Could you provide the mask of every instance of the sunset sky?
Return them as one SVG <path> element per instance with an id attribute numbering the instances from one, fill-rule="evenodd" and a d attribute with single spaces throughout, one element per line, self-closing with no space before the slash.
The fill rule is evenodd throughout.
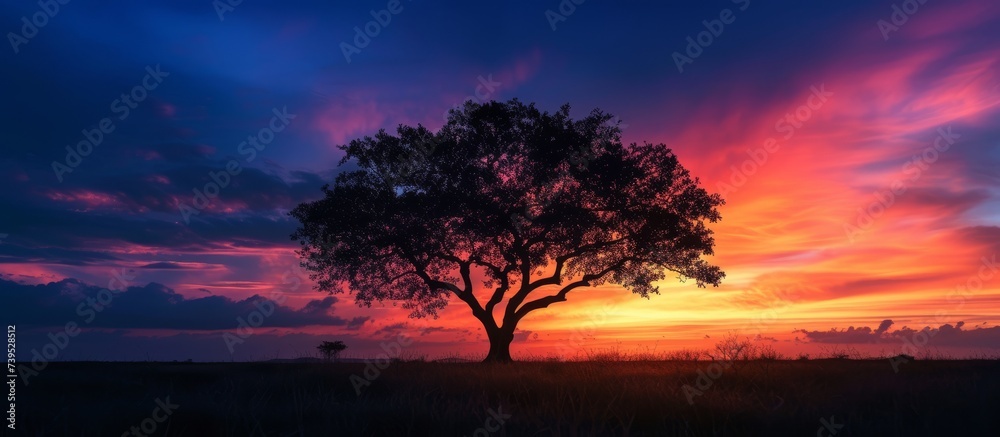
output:
<path id="1" fill-rule="evenodd" d="M 320 340 L 344 340 L 350 356 L 375 356 L 380 343 L 401 333 L 419 338 L 403 353 L 415 356 L 482 356 L 487 348 L 485 333 L 463 303 L 449 305 L 438 319 L 414 320 L 392 303 L 358 308 L 351 296 L 320 294 L 297 265 L 290 208 L 321 196 L 320 187 L 334 179 L 344 142 L 403 124 L 440 128 L 447 110 L 467 99 L 519 99 L 551 112 L 568 102 L 578 118 L 597 106 L 623 120 L 623 142 L 667 143 L 708 190 L 725 196 L 713 262 L 728 274 L 719 288 L 698 289 L 693 282 L 664 281 L 660 294 L 645 300 L 615 286 L 575 291 L 567 301 L 526 317 L 511 349 L 516 356 L 575 355 L 610 348 L 647 353 L 709 347 L 729 332 L 746 335 L 790 355 L 840 350 L 900 353 L 925 327 L 931 342 L 917 352 L 950 355 L 1000 354 L 1000 30 L 1000 4 L 994 0 L 928 1 L 910 15 L 911 2 L 873 1 L 804 2 L 743 0 L 698 2 L 586 1 L 572 9 L 555 0 L 490 3 L 446 1 L 282 2 L 253 0 L 228 9 L 201 0 L 112 3 L 69 2 L 32 33 L 22 19 L 42 11 L 35 2 L 4 2 L 0 7 L 9 46 L 0 50 L 3 142 L 0 152 L 0 319 L 18 328 L 20 351 L 28 357 L 71 321 L 83 327 L 56 359 L 255 360 L 313 354 Z M 283 302 L 251 335 L 229 346 L 225 341 L 265 298 Z M 229 163 L 240 166 L 230 183 L 192 213 L 182 212 Z M 355 34 L 389 6 L 397 10 L 367 43 Z M 78 306 L 112 287 L 111 304 L 98 313 Z M 98 136 L 96 147 L 78 160 L 67 151 Z M 240 143 L 266 130 L 256 148 Z"/>

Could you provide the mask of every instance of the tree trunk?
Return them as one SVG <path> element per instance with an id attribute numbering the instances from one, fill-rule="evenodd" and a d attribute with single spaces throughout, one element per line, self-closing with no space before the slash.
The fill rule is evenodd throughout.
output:
<path id="1" fill-rule="evenodd" d="M 513 338 L 513 330 L 496 329 L 494 330 L 486 329 L 490 343 L 490 349 L 483 363 L 509 363 L 513 362 L 510 353 L 510 348 Z"/>

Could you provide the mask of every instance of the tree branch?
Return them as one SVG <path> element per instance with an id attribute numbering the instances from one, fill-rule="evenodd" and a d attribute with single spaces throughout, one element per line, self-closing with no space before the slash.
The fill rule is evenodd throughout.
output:
<path id="1" fill-rule="evenodd" d="M 447 282 L 431 278 L 424 267 L 409 253 L 405 253 L 406 258 L 416 270 L 415 272 L 425 283 L 431 290 L 440 289 L 451 291 L 463 301 L 467 303 L 475 316 L 486 324 L 486 319 L 495 324 L 492 315 L 486 313 L 472 292 L 472 285 L 470 267 L 471 263 L 450 255 L 440 253 L 434 254 L 444 259 L 453 258 L 459 265 L 465 288 L 461 289 L 457 285 Z"/>
<path id="2" fill-rule="evenodd" d="M 496 305 L 501 301 L 508 290 L 510 281 L 507 275 L 518 267 L 516 264 L 509 264 L 503 269 L 478 257 L 471 257 L 471 261 L 488 269 L 492 272 L 500 284 L 494 291 L 491 297 L 485 305 L 485 311 L 492 316 L 492 312 Z"/>
<path id="3" fill-rule="evenodd" d="M 563 270 L 567 261 L 571 259 L 582 255 L 594 250 L 601 250 L 623 241 L 628 237 L 621 237 L 612 240 L 597 242 L 581 246 L 571 252 L 558 256 L 555 260 L 556 264 L 554 273 L 551 276 L 534 281 L 521 288 L 511 299 L 507 306 L 507 310 L 505 314 L 505 323 L 508 318 L 513 318 L 520 319 L 516 316 L 518 306 L 521 305 L 531 292 L 539 288 L 550 285 L 557 285 L 561 284 Z"/>
<path id="4" fill-rule="evenodd" d="M 582 279 L 568 284 L 554 295 L 543 297 L 529 302 L 525 304 L 515 312 L 513 321 L 517 322 L 527 314 L 535 310 L 545 308 L 554 303 L 561 302 L 566 300 L 566 295 L 572 290 L 577 288 L 591 285 L 590 282 L 601 278 L 605 275 L 614 271 L 624 266 L 624 264 L 637 258 L 631 257 L 622 260 L 612 265 L 597 273 L 584 275 Z"/>
<path id="5" fill-rule="evenodd" d="M 417 272 L 415 271 L 408 271 L 403 273 L 387 279 L 386 283 L 389 284 L 405 276 L 413 274 L 417 274 Z"/>

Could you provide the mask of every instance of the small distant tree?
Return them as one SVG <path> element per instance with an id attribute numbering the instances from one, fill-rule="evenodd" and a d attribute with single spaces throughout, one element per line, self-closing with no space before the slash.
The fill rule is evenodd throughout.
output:
<path id="1" fill-rule="evenodd" d="M 341 341 L 336 341 L 332 342 L 328 341 L 323 341 L 317 348 L 327 361 L 332 361 L 336 360 L 338 356 L 341 352 L 348 347 Z"/>

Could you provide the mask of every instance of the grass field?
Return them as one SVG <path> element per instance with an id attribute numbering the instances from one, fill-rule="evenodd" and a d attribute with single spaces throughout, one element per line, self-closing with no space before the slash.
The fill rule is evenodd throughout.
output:
<path id="1" fill-rule="evenodd" d="M 18 386 L 17 422 L 20 435 L 73 436 L 338 436 L 361 435 L 396 436 L 576 436 L 605 435 L 655 436 L 688 435 L 917 436 L 997 435 L 1000 424 L 1000 361 L 916 361 L 901 365 L 897 374 L 887 360 L 761 361 L 741 362 L 721 372 L 708 361 L 666 362 L 527 362 L 508 365 L 420 362 L 385 362 L 377 375 L 367 364 L 180 363 L 53 363 L 26 386 Z M 701 373 L 701 395 L 692 395 L 685 385 L 697 390 Z M 172 404 L 169 415 L 153 409 Z"/>

